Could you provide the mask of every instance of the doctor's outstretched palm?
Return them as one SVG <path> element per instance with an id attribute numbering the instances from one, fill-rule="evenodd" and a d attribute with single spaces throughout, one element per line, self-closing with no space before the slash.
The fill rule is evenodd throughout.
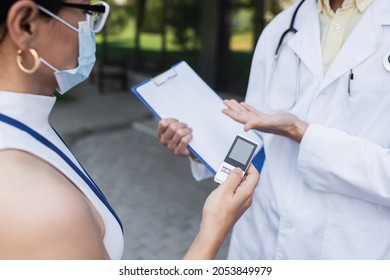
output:
<path id="1" fill-rule="evenodd" d="M 251 129 L 255 129 L 263 132 L 275 134 L 291 138 L 299 143 L 301 140 L 308 125 L 307 123 L 302 121 L 294 115 L 290 113 L 280 113 L 271 115 L 263 113 L 242 102 L 240 103 L 233 99 L 228 100 L 224 100 L 224 104 L 228 107 L 222 111 L 235 120 L 244 124 L 244 130 L 247 131 Z"/>

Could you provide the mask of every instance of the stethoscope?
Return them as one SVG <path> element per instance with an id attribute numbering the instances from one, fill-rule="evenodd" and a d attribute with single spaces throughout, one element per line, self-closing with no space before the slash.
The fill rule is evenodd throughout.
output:
<path id="1" fill-rule="evenodd" d="M 269 97 L 267 101 L 267 108 L 272 112 L 279 112 L 288 111 L 292 109 L 295 105 L 297 101 L 299 95 L 300 89 L 300 76 L 299 69 L 300 61 L 299 57 L 295 54 L 296 58 L 296 75 L 295 80 L 296 82 L 295 87 L 294 98 L 293 103 L 284 107 L 276 108 L 272 108 L 272 106 L 269 99 L 271 98 L 273 93 L 272 89 L 272 85 L 274 85 L 274 76 L 275 70 L 277 66 L 280 54 L 281 48 L 286 37 L 290 33 L 294 34 L 297 33 L 297 29 L 294 27 L 296 18 L 298 12 L 305 0 L 302 0 L 298 5 L 293 13 L 289 27 L 283 33 L 280 38 L 278 43 L 274 54 L 274 58 L 272 66 L 271 73 L 268 84 L 267 93 Z"/>
<path id="2" fill-rule="evenodd" d="M 273 97 L 271 96 L 276 96 L 272 88 L 275 82 L 274 77 L 275 70 L 277 66 L 280 55 L 281 50 L 286 37 L 290 33 L 295 34 L 298 30 L 294 26 L 296 17 L 298 12 L 305 0 L 302 0 L 298 5 L 293 13 L 289 27 L 284 31 L 280 38 L 275 51 L 273 63 L 267 89 L 267 97 L 266 106 L 269 111 L 273 113 L 281 112 L 285 112 L 291 110 L 295 106 L 299 96 L 300 92 L 300 61 L 299 57 L 295 54 L 296 61 L 295 62 L 296 66 L 295 77 L 295 86 L 294 99 L 292 103 L 287 105 L 283 107 L 282 105 L 278 108 L 274 108 L 269 100 Z M 385 55 L 382 62 L 384 67 L 386 71 L 390 72 L 390 52 Z M 353 74 L 351 69 L 348 82 L 350 83 L 351 79 L 353 79 Z M 348 93 L 350 96 L 350 84 L 348 84 Z"/>
<path id="3" fill-rule="evenodd" d="M 277 57 L 279 53 L 281 46 L 287 34 L 291 32 L 291 33 L 295 34 L 297 31 L 294 26 L 296 17 L 299 10 L 302 5 L 305 1 L 306 0 L 302 0 L 298 5 L 295 10 L 291 19 L 291 20 L 289 28 L 285 30 L 283 34 L 281 36 L 276 49 L 275 53 L 275 57 Z"/>

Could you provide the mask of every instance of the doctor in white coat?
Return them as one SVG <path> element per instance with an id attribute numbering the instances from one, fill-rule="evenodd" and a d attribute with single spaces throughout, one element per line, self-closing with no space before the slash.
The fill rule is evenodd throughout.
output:
<path id="1" fill-rule="evenodd" d="M 252 206 L 237 223 L 233 231 L 228 258 L 236 259 L 390 259 L 390 20 L 390 5 L 388 0 L 307 0 L 298 2 L 280 14 L 266 27 L 259 40 L 253 59 L 245 103 L 240 104 L 233 100 L 224 101 L 228 108 L 223 112 L 244 124 L 245 129 L 256 129 L 263 136 L 266 158 L 261 174 L 261 179 L 255 193 Z M 158 133 L 162 143 L 177 155 L 188 155 L 187 145 L 191 139 L 191 129 L 176 120 L 166 119 L 159 122 Z M 200 164 L 192 163 L 193 174 L 199 179 L 208 176 Z M 287 32 L 278 49 L 280 38 L 293 21 L 293 32 Z M 344 13 L 351 4 L 350 14 Z M 324 16 L 324 11 L 331 16 Z"/>

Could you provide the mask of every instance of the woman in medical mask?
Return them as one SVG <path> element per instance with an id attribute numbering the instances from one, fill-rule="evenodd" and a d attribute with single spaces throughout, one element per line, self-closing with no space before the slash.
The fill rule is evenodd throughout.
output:
<path id="1" fill-rule="evenodd" d="M 71 2 L 54 0 L 2 0 L 0 6 L 0 209 L 0 259 L 120 259 L 123 251 L 123 232 L 120 220 L 104 196 L 49 124 L 47 120 L 56 100 L 52 94 L 56 90 L 62 94 L 88 77 L 95 62 L 95 33 L 102 29 L 109 12 L 109 6 L 103 2 L 92 4 L 88 1 L 75 0 Z M 204 207 L 202 223 L 197 237 L 185 258 L 212 259 L 232 225 L 250 205 L 253 191 L 258 180 L 258 174 L 252 166 L 243 181 L 238 170 L 233 171 L 226 182 L 218 187 L 209 197 Z"/>

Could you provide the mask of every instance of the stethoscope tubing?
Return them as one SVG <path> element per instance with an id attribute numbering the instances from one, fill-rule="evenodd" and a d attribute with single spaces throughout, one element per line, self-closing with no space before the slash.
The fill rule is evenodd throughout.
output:
<path id="1" fill-rule="evenodd" d="M 298 5 L 293 14 L 290 24 L 289 28 L 285 30 L 283 34 L 281 36 L 275 51 L 275 56 L 277 57 L 279 53 L 280 48 L 283 42 L 286 35 L 291 32 L 295 34 L 297 31 L 294 26 L 295 24 L 295 20 L 298 12 L 300 8 L 305 1 L 306 0 L 302 0 Z"/>
<path id="2" fill-rule="evenodd" d="M 305 0 L 302 0 L 298 5 L 295 10 L 292 16 L 289 27 L 283 33 L 280 38 L 277 46 L 275 52 L 273 63 L 272 65 L 271 76 L 268 83 L 269 88 L 267 91 L 271 94 L 272 94 L 272 90 L 270 90 L 271 86 L 274 82 L 273 80 L 274 78 L 274 73 L 278 62 L 279 54 L 282 45 L 287 34 L 291 32 L 291 33 L 295 34 L 298 30 L 294 27 L 295 23 L 295 22 L 298 12 Z M 279 112 L 284 111 L 288 111 L 294 107 L 297 101 L 300 89 L 299 84 L 300 80 L 299 67 L 300 61 L 298 57 L 296 57 L 297 70 L 296 77 L 296 81 L 294 97 L 294 101 L 291 105 L 286 108 L 282 110 L 273 110 L 271 111 Z M 271 105 L 267 107 L 271 108 Z"/>

